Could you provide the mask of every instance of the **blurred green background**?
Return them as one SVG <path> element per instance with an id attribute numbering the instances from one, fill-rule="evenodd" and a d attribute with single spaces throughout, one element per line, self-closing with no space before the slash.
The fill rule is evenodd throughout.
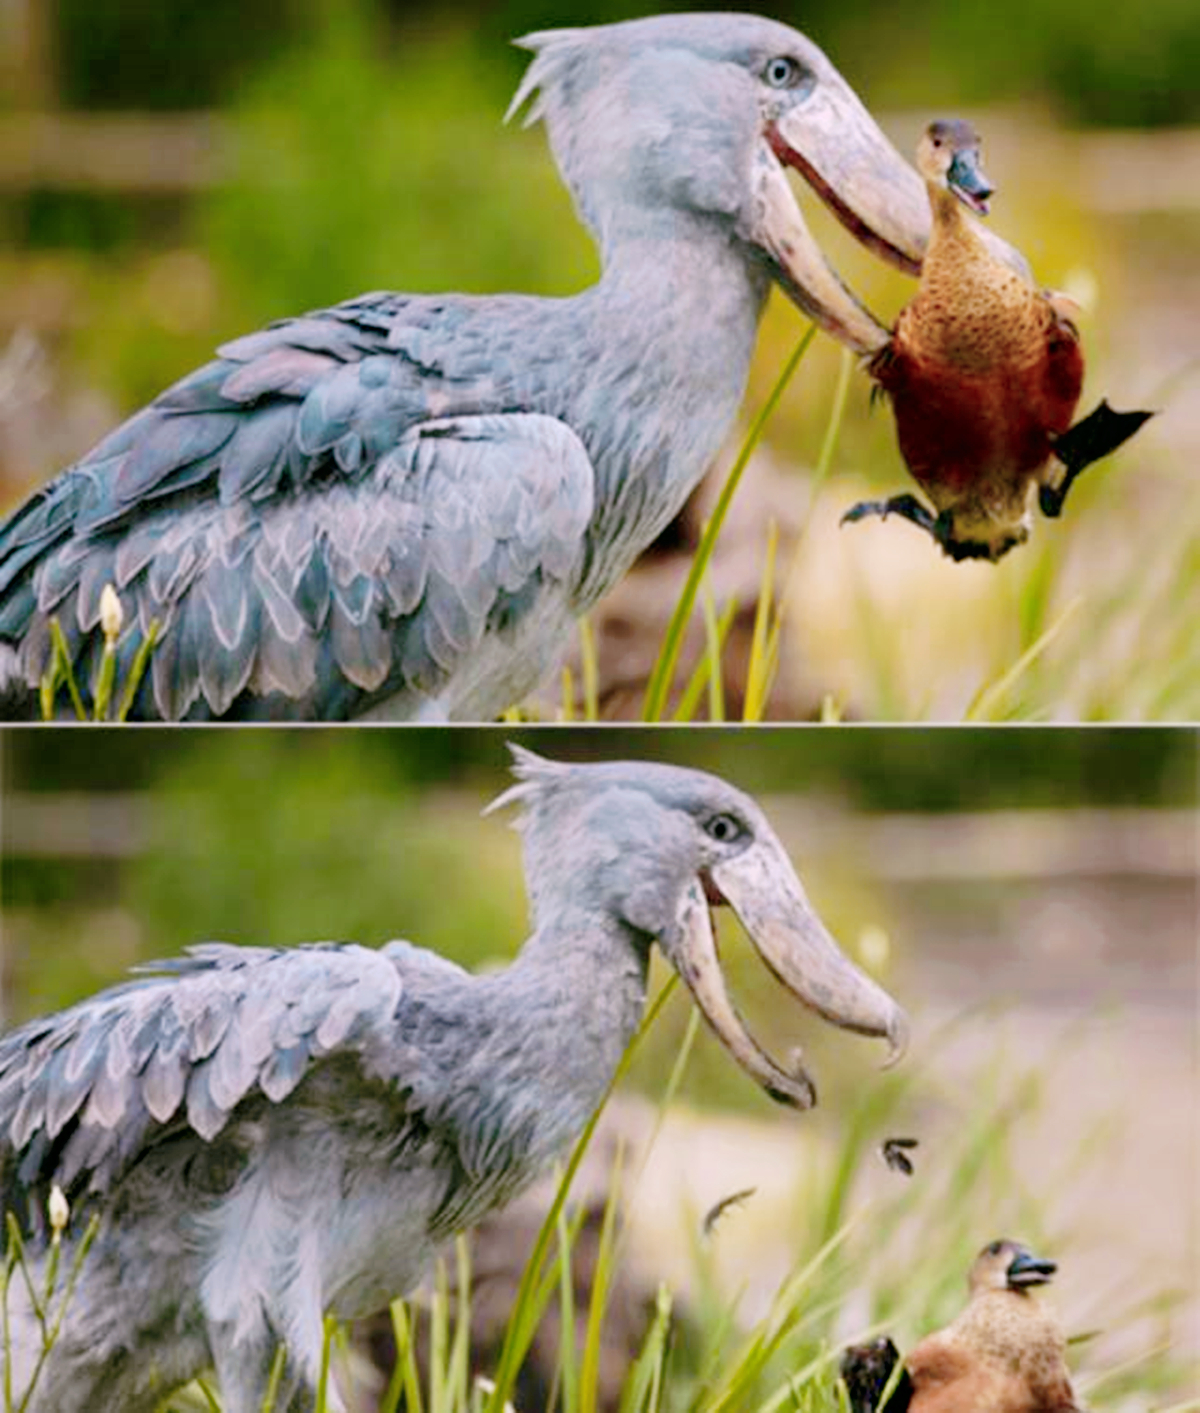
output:
<path id="1" fill-rule="evenodd" d="M 411 9 L 377 0 L 264 0 L 252 13 L 230 2 L 130 6 L 123 0 L 10 0 L 0 11 L 0 511 L 68 464 L 139 406 L 240 332 L 371 289 L 573 292 L 594 278 L 597 260 L 550 160 L 542 131 L 501 123 L 526 57 L 509 41 L 536 26 L 604 21 L 657 8 L 627 3 L 583 11 L 567 2 Z M 988 173 L 999 189 L 991 222 L 1027 253 L 1041 282 L 1079 297 L 1090 370 L 1084 399 L 1161 411 L 1127 452 L 1088 472 L 1063 523 L 1039 523 L 1031 544 L 998 566 L 950 565 L 902 524 L 837 529 L 841 512 L 861 495 L 906 488 L 889 415 L 868 409 L 868 379 L 855 371 L 829 480 L 815 497 L 807 475 L 825 436 L 841 362 L 833 340 L 818 339 L 768 427 L 764 455 L 785 474 L 760 502 L 748 480 L 740 495 L 754 524 L 781 523 L 784 564 L 799 522 L 804 552 L 782 596 L 792 604 L 774 709 L 787 719 L 816 715 L 826 697 L 849 719 L 962 719 L 990 684 L 1007 684 L 982 715 L 1040 720 L 1200 719 L 1200 509 L 1193 480 L 1200 433 L 1200 14 L 1195 0 L 1159 0 L 1102 14 L 1083 0 L 1010 0 L 1009 4 L 816 0 L 800 9 L 763 6 L 819 41 L 905 154 L 930 115 L 969 114 L 983 131 Z M 839 269 L 885 321 L 911 296 L 912 282 L 871 257 L 818 208 L 813 227 Z M 746 406 L 759 407 L 806 324 L 778 297 L 767 312 Z"/>
<path id="2" fill-rule="evenodd" d="M 713 771 L 786 812 L 774 820 L 803 874 L 807 848 L 822 860 L 823 879 L 809 880 L 835 934 L 853 940 L 871 925 L 891 930 L 898 915 L 879 897 L 875 866 L 855 834 L 859 822 L 890 815 L 955 819 L 1043 810 L 1067 831 L 1080 810 L 1180 810 L 1196 805 L 1196 745 L 1189 731 L 770 729 L 755 732 L 558 729 L 552 732 L 428 729 L 399 731 L 344 730 L 3 732 L 0 736 L 0 902 L 6 929 L 0 951 L 7 988 L 6 1022 L 65 1004 L 112 980 L 128 965 L 207 939 L 278 945 L 325 938 L 377 944 L 400 934 L 474 966 L 510 958 L 527 932 L 518 843 L 505 818 L 482 818 L 479 811 L 506 785 L 509 739 L 562 759 L 654 758 Z M 708 1093 L 751 1103 L 758 1098 L 713 1047 L 713 1069 L 699 1067 Z M 729 961 L 734 973 L 768 1008 L 779 992 L 740 943 Z M 953 885 L 937 902 L 951 912 L 971 898 L 980 913 L 994 908 L 981 884 L 957 898 Z M 788 1034 L 790 1007 L 765 1022 Z M 792 815 L 796 801 L 809 801 L 816 813 Z M 826 809 L 845 826 L 820 827 Z"/>

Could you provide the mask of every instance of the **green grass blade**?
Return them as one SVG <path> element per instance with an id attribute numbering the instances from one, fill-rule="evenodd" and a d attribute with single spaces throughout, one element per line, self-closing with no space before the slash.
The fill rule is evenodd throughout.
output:
<path id="1" fill-rule="evenodd" d="M 145 637 L 139 648 L 132 665 L 122 698 L 117 717 L 118 722 L 125 722 L 133 705 L 138 690 L 146 671 L 157 641 L 160 628 L 158 621 L 152 619 L 148 625 Z"/>
<path id="2" fill-rule="evenodd" d="M 779 592 L 777 610 L 773 597 L 768 607 L 775 614 L 762 658 L 763 666 L 759 672 L 763 685 L 756 688 L 756 714 L 744 713 L 744 720 L 761 720 L 770 688 L 773 684 L 780 656 L 789 587 L 797 571 L 803 546 L 820 492 L 831 470 L 844 423 L 851 378 L 857 358 L 848 348 L 843 348 L 830 413 L 814 470 L 810 497 Z M 753 677 L 758 656 L 752 656 L 750 673 Z M 758 604 L 762 607 L 763 590 Z"/>
<path id="3" fill-rule="evenodd" d="M 580 1383 L 576 1354 L 576 1317 L 572 1263 L 573 1245 L 565 1208 L 560 1210 L 558 1222 L 560 1309 L 560 1334 L 559 1373 L 563 1413 L 578 1413 L 580 1405 Z"/>
<path id="4" fill-rule="evenodd" d="M 584 721 L 593 722 L 599 721 L 599 662 L 596 641 L 590 618 L 586 615 L 579 620 L 580 661 L 584 701 L 583 706 Z"/>
<path id="5" fill-rule="evenodd" d="M 222 1413 L 220 1403 L 215 1394 L 208 1386 L 207 1382 L 201 1379 L 196 1379 L 195 1385 L 211 1413 Z M 277 1354 L 276 1362 L 282 1370 L 282 1355 L 282 1346 Z M 269 1407 L 272 1413 L 274 1407 L 273 1402 Z"/>
<path id="6" fill-rule="evenodd" d="M 448 1413 L 447 1387 L 448 1383 L 447 1361 L 449 1312 L 448 1277 L 444 1260 L 439 1258 L 436 1266 L 435 1287 L 430 1309 L 429 1380 L 428 1392 L 430 1413 Z"/>
<path id="7" fill-rule="evenodd" d="M 93 719 L 99 722 L 107 721 L 111 701 L 116 667 L 116 655 L 112 644 L 106 642 L 102 657 L 98 678 L 93 697 Z"/>
<path id="8" fill-rule="evenodd" d="M 772 653 L 772 641 L 776 635 L 770 631 L 774 608 L 774 573 L 778 544 L 778 532 L 776 523 L 773 518 L 769 523 L 765 559 L 756 608 L 747 673 L 747 682 L 743 716 L 745 722 L 761 722 L 774 677 L 773 663 L 777 663 L 777 654 Z"/>
<path id="9" fill-rule="evenodd" d="M 709 664 L 708 679 L 709 722 L 723 722 L 725 718 L 721 642 L 718 619 L 710 574 L 706 574 L 703 582 L 702 608 L 705 631 L 706 651 L 705 655 Z"/>
<path id="10" fill-rule="evenodd" d="M 331 1352 L 336 1321 L 334 1317 L 326 1315 L 323 1321 L 323 1336 L 315 1405 L 315 1413 L 326 1413 L 328 1402 L 328 1386 L 330 1374 Z"/>
<path id="11" fill-rule="evenodd" d="M 694 717 L 701 696 L 705 691 L 713 665 L 713 653 L 706 651 L 694 670 L 672 714 L 672 722 L 690 722 Z M 717 624 L 717 651 L 715 655 L 717 663 L 721 661 L 729 632 L 737 613 L 738 603 L 737 598 L 729 598 Z"/>
<path id="12" fill-rule="evenodd" d="M 572 723 L 575 718 L 575 698 L 573 673 L 569 665 L 564 663 L 561 669 L 560 678 L 561 683 L 560 694 L 560 720 L 564 723 Z"/>
<path id="13" fill-rule="evenodd" d="M 1062 632 L 1068 621 L 1084 602 L 1082 596 L 1075 596 L 1054 621 L 1018 658 L 1001 676 L 992 683 L 981 687 L 969 705 L 964 718 L 970 722 L 998 720 L 1006 696 L 1038 659 Z"/>
<path id="14" fill-rule="evenodd" d="M 816 325 L 811 325 L 787 361 L 768 397 L 753 421 L 720 494 L 691 565 L 683 590 L 672 614 L 645 696 L 642 715 L 644 721 L 655 722 L 662 719 L 687 625 L 694 607 L 700 584 L 707 569 L 736 488 L 774 410 L 817 332 Z"/>
<path id="15" fill-rule="evenodd" d="M 0 1318 L 2 1325 L 4 1363 L 3 1366 L 4 1413 L 13 1413 L 12 1390 L 12 1346 L 11 1323 L 9 1300 L 10 1278 L 14 1265 L 15 1257 L 13 1248 L 10 1241 L 6 1254 L 3 1271 L 0 1278 Z"/>
<path id="16" fill-rule="evenodd" d="M 455 1326 L 449 1357 L 448 1382 L 451 1392 L 451 1407 L 457 1411 L 468 1407 L 471 1357 L 471 1267 L 469 1242 L 466 1234 L 460 1232 L 455 1241 L 456 1266 L 454 1297 Z"/>
<path id="17" fill-rule="evenodd" d="M 581 1370 L 579 1407 L 580 1413 L 596 1413 L 599 1386 L 601 1334 L 615 1267 L 615 1243 L 617 1228 L 617 1214 L 620 1201 L 620 1171 L 623 1155 L 619 1153 L 614 1163 L 602 1223 L 596 1268 L 594 1274 Z"/>
<path id="18" fill-rule="evenodd" d="M 608 1098 L 624 1078 L 645 1035 L 660 1013 L 673 990 L 677 978 L 671 977 L 648 1007 L 643 1021 L 620 1059 L 600 1101 L 576 1142 L 525 1267 L 514 1304 L 514 1316 L 509 1322 L 495 1375 L 495 1386 L 487 1405 L 489 1413 L 501 1413 L 514 1385 L 517 1372 L 525 1356 L 532 1333 L 531 1314 L 536 1289 L 542 1281 L 547 1252 L 572 1183 Z"/>
<path id="19" fill-rule="evenodd" d="M 784 1282 L 773 1301 L 769 1314 L 747 1338 L 740 1354 L 729 1362 L 723 1377 L 709 1396 L 697 1406 L 704 1413 L 745 1413 L 754 1387 L 771 1357 L 778 1349 L 797 1319 L 805 1289 L 825 1264 L 844 1243 L 864 1213 L 860 1212 L 818 1248 L 812 1257 Z M 779 1406 L 779 1400 L 772 1400 L 760 1413 Z"/>
<path id="20" fill-rule="evenodd" d="M 55 675 L 55 681 L 65 682 L 77 719 L 84 722 L 87 718 L 78 686 L 75 680 L 68 647 L 57 617 L 52 617 L 49 622 L 55 662 L 59 667 Z"/>
<path id="21" fill-rule="evenodd" d="M 812 494 L 801 532 L 801 537 L 806 530 L 819 492 L 832 467 L 833 460 L 842 430 L 851 378 L 858 357 L 849 348 L 842 346 L 837 381 L 828 421 L 814 472 Z"/>
<path id="22" fill-rule="evenodd" d="M 660 1406 L 664 1381 L 668 1334 L 672 1310 L 672 1295 L 665 1283 L 659 1285 L 656 1301 L 655 1315 L 623 1388 L 618 1413 L 656 1413 Z"/>
<path id="23" fill-rule="evenodd" d="M 286 1360 L 286 1347 L 282 1342 L 277 1346 L 272 1363 L 268 1385 L 263 1401 L 261 1413 L 276 1413 L 276 1405 Z M 219 1405 L 212 1398 L 212 1405 L 216 1413 L 220 1413 Z M 206 1395 L 210 1397 L 206 1388 L 201 1385 Z"/>
<path id="24" fill-rule="evenodd" d="M 397 1351 L 397 1364 L 387 1393 L 379 1413 L 397 1413 L 401 1392 L 404 1398 L 406 1413 L 423 1413 L 424 1404 L 415 1352 L 414 1323 L 409 1307 L 402 1301 L 394 1301 L 391 1307 L 391 1319 Z"/>

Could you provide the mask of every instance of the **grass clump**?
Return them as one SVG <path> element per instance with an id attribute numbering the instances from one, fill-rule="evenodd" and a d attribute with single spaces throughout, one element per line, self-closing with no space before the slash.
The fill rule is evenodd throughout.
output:
<path id="1" fill-rule="evenodd" d="M 147 630 L 134 652 L 125 681 L 118 697 L 118 645 L 124 623 L 123 609 L 113 585 L 106 585 L 101 595 L 101 619 L 99 627 L 103 645 L 90 703 L 86 705 L 76 678 L 70 650 L 57 616 L 49 621 L 53 656 L 40 684 L 40 710 L 43 721 L 53 721 L 57 715 L 59 695 L 64 689 L 77 721 L 107 722 L 111 719 L 121 724 L 127 720 L 146 672 L 158 637 L 159 627 L 157 620 L 151 620 Z M 111 715 L 114 702 L 117 708 L 115 718 Z"/>
<path id="2" fill-rule="evenodd" d="M 69 1221 L 69 1208 L 60 1188 L 53 1187 L 47 1210 L 51 1234 L 48 1252 L 40 1280 L 34 1274 L 18 1222 L 12 1212 L 5 1213 L 7 1244 L 0 1284 L 0 1326 L 3 1342 L 3 1413 L 24 1413 L 30 1406 L 45 1365 L 53 1353 L 85 1263 L 99 1228 L 99 1217 L 92 1216 L 76 1246 L 64 1282 L 60 1282 L 63 1235 Z M 12 1359 L 13 1344 L 10 1309 L 10 1291 L 19 1279 L 38 1325 L 41 1344 L 24 1389 L 15 1386 Z"/>

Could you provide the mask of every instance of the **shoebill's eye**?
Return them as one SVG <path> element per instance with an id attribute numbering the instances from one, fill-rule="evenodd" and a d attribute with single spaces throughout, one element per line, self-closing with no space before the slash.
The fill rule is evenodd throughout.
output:
<path id="1" fill-rule="evenodd" d="M 746 832 L 740 821 L 734 816 L 727 814 L 721 814 L 712 817 L 704 825 L 706 833 L 714 840 L 719 843 L 730 843 L 734 841 Z"/>
<path id="2" fill-rule="evenodd" d="M 763 79 L 769 86 L 779 89 L 796 88 L 805 76 L 806 71 L 794 57 L 781 55 L 769 59 L 763 71 Z"/>

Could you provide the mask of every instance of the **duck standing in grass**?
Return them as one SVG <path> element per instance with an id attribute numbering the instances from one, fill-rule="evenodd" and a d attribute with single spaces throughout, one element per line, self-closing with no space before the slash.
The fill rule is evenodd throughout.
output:
<path id="1" fill-rule="evenodd" d="M 918 146 L 917 166 L 926 183 L 934 223 L 918 293 L 900 315 L 891 339 L 867 364 L 871 375 L 893 403 L 901 452 L 910 471 L 933 504 L 936 515 L 911 494 L 855 505 L 843 519 L 898 513 L 929 532 L 949 557 L 998 559 L 1028 538 L 1034 489 L 1044 514 L 1057 517 L 1070 486 L 1080 471 L 1124 442 L 1151 414 L 1144 412 L 1115 413 L 1105 402 L 1075 427 L 1071 427 L 1083 383 L 1084 357 L 1069 298 L 1033 287 L 1016 268 L 995 258 L 964 208 L 985 216 L 993 189 L 979 166 L 979 138 L 969 122 L 950 120 L 931 123 Z"/>
<path id="2" fill-rule="evenodd" d="M 946 1328 L 926 1337 L 906 1357 L 897 1387 L 884 1404 L 878 1403 L 898 1355 L 889 1339 L 849 1349 L 843 1357 L 842 1372 L 849 1394 L 852 1413 L 872 1413 L 881 1406 L 889 1413 L 1080 1413 L 1064 1358 L 1066 1341 L 1057 1320 L 1030 1292 L 1052 1280 L 1056 1264 L 1035 1255 L 1022 1245 L 1009 1240 L 997 1240 L 982 1249 L 969 1271 L 969 1301 L 963 1312 Z"/>

